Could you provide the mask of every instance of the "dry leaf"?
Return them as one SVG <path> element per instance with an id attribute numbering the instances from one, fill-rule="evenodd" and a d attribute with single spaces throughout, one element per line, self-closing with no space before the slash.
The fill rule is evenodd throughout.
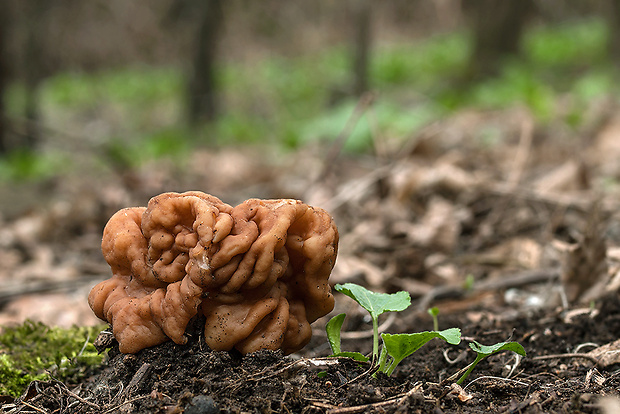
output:
<path id="1" fill-rule="evenodd" d="M 609 343 L 594 349 L 588 352 L 587 355 L 596 358 L 598 361 L 598 365 L 604 368 L 612 365 L 620 363 L 620 340 L 616 340 L 616 341 Z"/>
<path id="2" fill-rule="evenodd" d="M 562 259 L 562 272 L 561 279 L 569 302 L 574 302 L 578 300 L 593 300 L 605 290 L 601 288 L 608 280 L 608 271 L 606 257 L 607 249 L 604 231 L 605 223 L 601 216 L 599 206 L 595 205 L 589 215 L 588 220 L 581 236 L 581 240 L 567 248 Z M 597 287 L 599 292 L 592 292 L 593 287 Z"/>

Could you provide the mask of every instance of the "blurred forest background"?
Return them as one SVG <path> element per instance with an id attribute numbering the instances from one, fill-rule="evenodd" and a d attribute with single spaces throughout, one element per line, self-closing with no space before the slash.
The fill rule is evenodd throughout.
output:
<path id="1" fill-rule="evenodd" d="M 462 0 L 317 1 L 177 0 L 61 0 L 0 0 L 0 263 L 2 321 L 38 316 L 48 322 L 67 324 L 87 320 L 85 291 L 109 273 L 99 251 L 101 232 L 108 218 L 119 208 L 145 204 L 150 197 L 164 191 L 202 190 L 235 204 L 247 198 L 296 198 L 325 207 L 337 217 L 343 238 L 338 282 L 361 273 L 364 284 L 384 290 L 403 288 L 423 295 L 434 285 L 488 277 L 489 268 L 463 266 L 463 258 L 497 243 L 526 235 L 532 237 L 509 250 L 526 252 L 510 266 L 538 268 L 549 263 L 543 253 L 553 239 L 576 240 L 564 213 L 574 207 L 586 212 L 588 201 L 617 195 L 620 189 L 620 88 L 620 1 Z M 51 309 L 58 303 L 60 290 L 75 312 L 65 318 L 45 307 L 39 293 L 47 292 Z M 511 224 L 501 228 L 503 214 L 512 214 Z M 461 254 L 458 265 L 445 258 Z M 376 254 L 392 251 L 389 259 Z"/>

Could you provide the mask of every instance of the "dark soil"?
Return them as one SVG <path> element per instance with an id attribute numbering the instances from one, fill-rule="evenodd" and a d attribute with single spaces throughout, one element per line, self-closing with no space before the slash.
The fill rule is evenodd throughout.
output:
<path id="1" fill-rule="evenodd" d="M 371 374 L 370 365 L 346 359 L 321 358 L 324 338 L 314 338 L 304 355 L 283 356 L 280 352 L 262 351 L 243 356 L 235 352 L 214 352 L 208 349 L 199 333 L 191 336 L 188 345 L 181 346 L 169 342 L 133 355 L 121 355 L 114 340 L 108 352 L 109 360 L 104 370 L 81 384 L 70 386 L 57 382 L 34 382 L 21 398 L 3 407 L 6 412 L 102 413 L 271 413 L 345 413 L 368 412 L 393 413 L 599 413 L 599 397 L 616 394 L 620 383 L 619 368 L 613 365 L 605 367 L 585 353 L 596 346 L 615 341 L 620 333 L 620 300 L 615 296 L 599 300 L 594 308 L 574 311 L 544 311 L 508 316 L 473 309 L 439 317 L 442 324 L 461 327 L 464 340 L 458 347 L 434 340 L 403 361 L 392 377 Z M 510 339 L 522 343 L 528 356 L 518 361 L 512 353 L 495 354 L 482 361 L 461 388 L 448 378 L 473 360 L 474 355 L 466 343 L 473 339 L 487 345 Z M 410 332 L 430 329 L 428 317 L 418 313 L 403 313 L 401 320 L 410 324 Z M 343 348 L 352 350 L 369 340 L 343 341 Z"/>

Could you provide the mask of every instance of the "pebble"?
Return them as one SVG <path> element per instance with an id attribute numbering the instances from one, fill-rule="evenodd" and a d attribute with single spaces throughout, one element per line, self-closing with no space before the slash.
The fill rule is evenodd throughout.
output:
<path id="1" fill-rule="evenodd" d="M 216 414 L 220 412 L 220 411 L 212 397 L 202 395 L 198 395 L 193 398 L 188 406 L 184 409 L 184 414 Z"/>

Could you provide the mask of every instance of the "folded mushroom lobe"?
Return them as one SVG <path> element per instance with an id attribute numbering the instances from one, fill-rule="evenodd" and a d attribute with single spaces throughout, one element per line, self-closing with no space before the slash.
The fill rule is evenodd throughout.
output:
<path id="1" fill-rule="evenodd" d="M 205 340 L 212 349 L 225 350 L 236 348 L 243 353 L 264 349 L 282 349 L 287 353 L 295 352 L 305 345 L 311 338 L 310 323 L 332 310 L 334 303 L 328 279 L 335 262 L 338 240 L 337 228 L 328 213 L 295 200 L 266 200 L 250 199 L 234 208 L 213 196 L 196 191 L 184 193 L 165 193 L 151 199 L 147 207 L 123 209 L 111 217 L 104 231 L 102 250 L 114 276 L 94 287 L 89 296 L 89 303 L 97 316 L 111 323 L 122 352 L 132 353 L 170 339 L 180 344 L 186 343 L 185 331 L 191 319 L 200 314 L 205 318 Z"/>

